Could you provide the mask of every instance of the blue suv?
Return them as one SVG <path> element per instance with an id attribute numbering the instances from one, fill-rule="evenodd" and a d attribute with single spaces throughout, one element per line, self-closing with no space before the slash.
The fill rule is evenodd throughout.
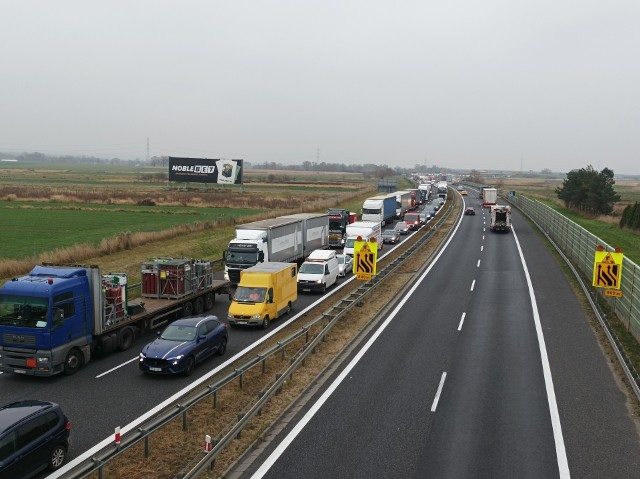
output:
<path id="1" fill-rule="evenodd" d="M 61 467 L 66 457 L 69 445 L 70 423 L 58 404 L 43 401 L 31 400 L 25 400 L 0 407 L 0 478 L 26 479 L 47 468 L 55 470 Z"/>

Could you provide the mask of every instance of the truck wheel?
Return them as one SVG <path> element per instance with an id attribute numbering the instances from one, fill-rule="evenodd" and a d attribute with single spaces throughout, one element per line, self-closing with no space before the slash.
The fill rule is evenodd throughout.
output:
<path id="1" fill-rule="evenodd" d="M 215 303 L 215 295 L 212 293 L 208 293 L 205 297 L 205 308 L 207 311 L 213 308 L 213 307 Z"/>
<path id="2" fill-rule="evenodd" d="M 183 304 L 182 309 L 182 317 L 188 317 L 193 315 L 193 303 L 190 301 L 188 301 Z"/>
<path id="3" fill-rule="evenodd" d="M 75 373 L 79 370 L 83 363 L 82 354 L 76 349 L 72 349 L 67 355 L 64 364 L 64 375 L 71 375 Z"/>
<path id="4" fill-rule="evenodd" d="M 268 314 L 267 316 L 265 316 L 261 324 L 262 328 L 262 329 L 266 329 L 269 327 L 270 321 Z"/>
<path id="5" fill-rule="evenodd" d="M 194 300 L 194 314 L 199 315 L 203 312 L 204 308 L 204 301 L 202 297 L 199 297 Z"/>
<path id="6" fill-rule="evenodd" d="M 292 303 L 290 302 L 288 302 L 287 309 L 286 308 L 285 314 L 287 314 L 291 313 L 292 307 Z"/>
<path id="7" fill-rule="evenodd" d="M 195 361 L 193 357 L 194 356 L 189 356 L 186 361 L 185 370 L 184 368 L 183 374 L 186 376 L 190 376 L 193 372 L 195 368 Z"/>
<path id="8" fill-rule="evenodd" d="M 125 351 L 129 349 L 133 345 L 134 339 L 134 333 L 132 329 L 127 327 L 122 330 L 119 335 L 118 342 L 118 349 L 121 351 Z"/>

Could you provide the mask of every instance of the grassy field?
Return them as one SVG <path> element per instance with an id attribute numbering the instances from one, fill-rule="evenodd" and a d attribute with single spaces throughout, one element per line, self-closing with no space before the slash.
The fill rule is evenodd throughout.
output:
<path id="1" fill-rule="evenodd" d="M 104 239 L 122 232 L 155 232 L 181 225 L 199 222 L 206 223 L 240 220 L 244 217 L 261 213 L 265 211 L 261 209 L 221 208 L 204 208 L 173 206 L 154 206 L 85 204 L 58 202 L 53 203 L 0 201 L 0 214 L 5 225 L 11 225 L 0 230 L 0 258 L 9 259 L 18 259 L 30 256 L 35 257 L 44 252 L 71 246 L 76 243 L 84 243 L 97 246 Z"/>

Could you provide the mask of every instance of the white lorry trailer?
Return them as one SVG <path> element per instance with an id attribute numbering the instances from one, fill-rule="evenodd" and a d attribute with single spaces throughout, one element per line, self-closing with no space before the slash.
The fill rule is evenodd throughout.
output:
<path id="1" fill-rule="evenodd" d="M 289 218 L 302 219 L 303 223 L 303 244 L 304 258 L 308 257 L 311 252 L 317 250 L 321 250 L 329 248 L 329 215 L 326 213 L 300 213 L 282 216 L 279 218 Z"/>
<path id="2" fill-rule="evenodd" d="M 360 222 L 355 222 L 347 226 L 346 231 L 347 238 L 345 244 L 343 253 L 354 257 L 354 244 L 358 237 L 361 237 L 362 241 L 369 241 L 371 237 L 375 237 L 379 250 L 383 249 L 383 244 L 381 235 L 382 231 L 381 224 L 376 221 L 358 221 Z"/>
<path id="3" fill-rule="evenodd" d="M 395 216 L 397 219 L 401 219 L 407 211 L 411 209 L 412 198 L 410 189 L 403 191 L 396 191 L 396 209 Z"/>
<path id="4" fill-rule="evenodd" d="M 224 277 L 234 285 L 239 284 L 241 271 L 262 262 L 296 262 L 304 259 L 304 222 L 302 218 L 277 217 L 236 226 L 235 238 L 230 241 L 228 248 L 223 254 L 225 266 Z"/>
<path id="5" fill-rule="evenodd" d="M 490 231 L 495 232 L 509 232 L 511 229 L 511 207 L 503 205 L 492 205 L 491 208 L 490 227 Z"/>

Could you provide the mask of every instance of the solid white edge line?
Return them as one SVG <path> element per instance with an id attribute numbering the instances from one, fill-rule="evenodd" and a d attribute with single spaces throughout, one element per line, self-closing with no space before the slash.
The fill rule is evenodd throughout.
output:
<path id="1" fill-rule="evenodd" d="M 471 286 L 470 291 L 473 291 L 474 289 L 475 284 L 476 280 L 474 279 L 472 282 Z"/>
<path id="2" fill-rule="evenodd" d="M 463 312 L 461 318 L 458 328 L 458 331 L 461 331 L 464 321 L 466 314 L 466 312 Z"/>
<path id="3" fill-rule="evenodd" d="M 461 216 L 453 232 L 443 247 L 425 271 L 394 309 L 380 327 L 371 337 L 359 352 L 355 355 L 353 359 L 337 377 L 334 381 L 313 405 L 265 461 L 251 477 L 251 479 L 259 479 L 263 477 L 294 440 L 347 376 L 393 319 L 415 291 L 437 262 L 454 237 L 462 221 L 462 216 Z"/>
<path id="4" fill-rule="evenodd" d="M 431 407 L 431 412 L 435 412 L 438 404 L 447 374 L 446 372 L 443 372 L 433 403 Z"/>
<path id="5" fill-rule="evenodd" d="M 570 479 L 570 474 L 560 419 L 547 352 L 534 290 L 523 253 L 514 228 L 512 227 L 512 231 L 519 253 L 526 279 L 529 291 L 530 299 L 533 311 L 533 316 L 536 332 L 538 339 L 542 365 L 551 419 L 560 478 L 563 479 Z"/>

